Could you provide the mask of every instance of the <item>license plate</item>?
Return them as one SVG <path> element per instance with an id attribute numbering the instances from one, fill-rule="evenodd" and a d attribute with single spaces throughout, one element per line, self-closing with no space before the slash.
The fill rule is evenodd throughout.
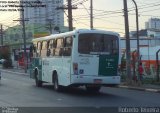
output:
<path id="1" fill-rule="evenodd" d="M 94 83 L 97 84 L 101 84 L 102 82 L 102 80 L 100 79 L 94 79 Z"/>

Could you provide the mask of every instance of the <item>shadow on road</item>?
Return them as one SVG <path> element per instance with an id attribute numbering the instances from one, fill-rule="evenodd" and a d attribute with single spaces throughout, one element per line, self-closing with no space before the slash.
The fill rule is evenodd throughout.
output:
<path id="1" fill-rule="evenodd" d="M 54 91 L 55 93 L 59 93 L 72 96 L 74 96 L 78 97 L 76 96 L 81 97 L 100 97 L 105 98 L 103 97 L 111 98 L 115 98 L 113 99 L 120 98 L 120 96 L 119 95 L 115 95 L 110 93 L 106 93 L 101 90 L 103 89 L 99 90 L 101 91 L 97 93 L 89 92 L 84 88 L 86 87 L 63 87 L 61 91 L 59 92 L 55 91 L 53 85 L 43 85 L 41 88 Z"/>

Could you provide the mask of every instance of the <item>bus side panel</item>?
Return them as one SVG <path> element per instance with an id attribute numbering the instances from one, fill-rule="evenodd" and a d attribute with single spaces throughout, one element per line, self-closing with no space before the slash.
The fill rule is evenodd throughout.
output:
<path id="1" fill-rule="evenodd" d="M 42 58 L 42 80 L 46 82 L 52 82 L 52 74 L 49 74 L 49 72 L 51 68 L 50 68 L 52 65 L 51 66 L 52 62 L 51 58 Z"/>
<path id="2" fill-rule="evenodd" d="M 52 75 L 53 75 L 53 71 L 56 71 L 59 77 L 61 75 L 63 67 L 62 69 L 62 58 L 57 56 L 58 57 L 50 58 L 43 58 L 42 65 L 42 71 L 43 69 L 42 77 L 43 81 L 51 83 L 53 82 Z"/>
<path id="3" fill-rule="evenodd" d="M 79 71 L 78 69 L 78 74 L 86 76 L 98 76 L 98 69 L 99 59 L 98 55 L 82 55 L 78 57 L 79 59 L 77 63 L 78 63 L 78 67 Z"/>
<path id="4" fill-rule="evenodd" d="M 71 69 L 71 57 L 63 57 L 62 66 L 63 68 L 61 74 L 59 76 L 59 84 L 65 86 L 66 86 L 70 85 L 70 81 Z"/>

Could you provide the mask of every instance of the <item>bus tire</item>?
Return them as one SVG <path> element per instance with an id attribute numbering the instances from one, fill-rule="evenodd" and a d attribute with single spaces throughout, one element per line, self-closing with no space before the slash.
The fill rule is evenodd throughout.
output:
<path id="1" fill-rule="evenodd" d="M 58 76 L 56 72 L 53 74 L 53 80 L 54 90 L 57 91 L 61 91 L 61 86 L 59 84 L 58 80 Z"/>
<path id="2" fill-rule="evenodd" d="M 37 87 L 42 87 L 42 83 L 44 83 L 42 81 L 38 79 L 38 72 L 39 71 L 35 70 L 35 82 Z"/>
<path id="3" fill-rule="evenodd" d="M 88 92 L 94 93 L 98 93 L 100 91 L 101 87 L 102 86 L 90 86 L 86 85 L 86 88 Z"/>

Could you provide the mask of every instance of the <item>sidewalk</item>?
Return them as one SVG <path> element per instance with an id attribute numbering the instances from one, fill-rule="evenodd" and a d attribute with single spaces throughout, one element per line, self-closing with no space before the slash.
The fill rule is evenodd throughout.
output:
<path id="1" fill-rule="evenodd" d="M 147 84 L 143 84 L 139 86 L 137 85 L 126 85 L 126 84 L 122 82 L 119 86 L 119 88 L 124 88 L 133 90 L 146 91 L 151 92 L 160 93 L 160 85 Z M 29 71 L 28 69 L 26 74 L 24 69 L 17 68 L 7 69 L 2 69 L 0 66 L 0 70 L 3 72 L 14 73 L 14 74 L 23 75 L 29 76 Z"/>
<path id="2" fill-rule="evenodd" d="M 28 69 L 26 74 L 24 69 L 16 68 L 14 68 L 4 69 L 0 67 L 0 70 L 3 72 L 11 73 L 20 75 L 24 75 L 29 76 L 29 71 Z"/>
<path id="3" fill-rule="evenodd" d="M 134 85 L 127 85 L 124 83 L 120 83 L 122 84 L 118 86 L 121 88 L 124 88 L 133 90 L 146 91 L 151 92 L 160 93 L 160 85 L 148 84 Z"/>

